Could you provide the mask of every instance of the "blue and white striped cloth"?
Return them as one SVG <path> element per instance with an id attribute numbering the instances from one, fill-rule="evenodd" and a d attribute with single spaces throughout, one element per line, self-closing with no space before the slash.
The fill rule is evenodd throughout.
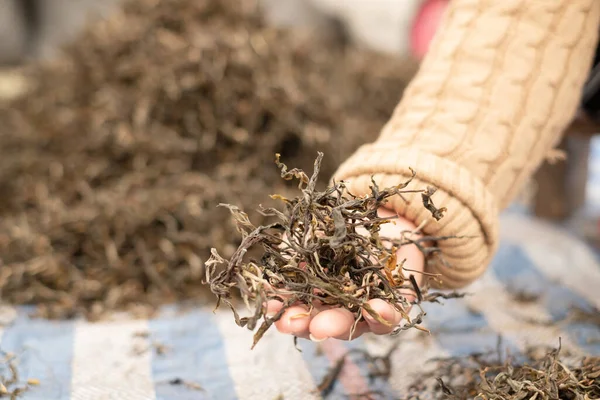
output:
<path id="1" fill-rule="evenodd" d="M 596 205 L 592 207 L 596 212 L 600 203 L 600 137 L 596 136 L 591 139 L 590 148 L 590 152 L 588 164 L 588 175 L 586 193 L 586 202 L 590 205 Z"/>
<path id="2" fill-rule="evenodd" d="M 364 348 L 373 353 L 385 353 L 394 341 L 400 341 L 392 360 L 410 360 L 411 370 L 394 368 L 389 383 L 380 382 L 370 387 L 389 394 L 388 398 L 401 398 L 414 377 L 431 365 L 426 362 L 430 357 L 457 355 L 495 348 L 498 334 L 503 334 L 505 344 L 515 349 L 522 349 L 528 344 L 545 344 L 556 346 L 561 336 L 563 347 L 580 354 L 600 354 L 600 328 L 582 323 L 554 327 L 524 322 L 528 319 L 544 320 L 564 317 L 571 305 L 600 308 L 600 266 L 593 252 L 584 244 L 562 230 L 520 214 L 509 213 L 502 217 L 502 245 L 493 264 L 483 278 L 467 289 L 472 295 L 460 300 L 448 300 L 444 306 L 429 305 L 426 326 L 434 333 L 424 340 L 411 330 L 396 338 L 364 336 L 353 342 L 329 341 L 319 344 L 306 341 L 299 342 L 302 353 L 295 349 L 291 338 L 270 330 L 254 350 L 250 350 L 252 333 L 236 326 L 229 310 L 212 314 L 212 305 L 206 309 L 189 311 L 165 309 L 158 318 L 151 320 L 129 320 L 124 317 L 109 322 L 89 323 L 84 321 L 56 322 L 27 319 L 27 309 L 0 308 L 0 349 L 18 355 L 21 379 L 36 378 L 41 384 L 23 395 L 23 400 L 109 400 L 274 399 L 281 395 L 286 399 L 318 399 L 314 390 L 333 360 L 350 348 Z M 359 363 L 350 362 L 329 398 L 337 400 L 367 389 L 367 370 Z M 540 301 L 524 304 L 515 302 L 507 290 L 508 286 L 542 294 Z M 172 384 L 175 379 L 199 384 L 202 389 Z M 153 341 L 167 347 L 163 355 L 151 350 Z"/>

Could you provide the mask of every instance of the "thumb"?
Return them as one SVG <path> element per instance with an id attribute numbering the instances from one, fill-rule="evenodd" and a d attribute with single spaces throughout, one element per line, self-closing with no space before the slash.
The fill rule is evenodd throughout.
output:
<path id="1" fill-rule="evenodd" d="M 414 232 L 409 237 L 414 240 L 423 236 L 415 231 L 418 229 L 414 222 L 404 217 L 398 215 L 393 211 L 387 208 L 383 208 L 378 211 L 379 217 L 388 218 L 396 217 L 392 223 L 388 223 L 381 226 L 380 236 L 389 239 L 400 239 L 409 232 Z M 424 272 L 425 260 L 425 256 L 415 244 L 408 244 L 400 247 L 397 252 L 397 259 L 399 263 L 405 261 L 404 268 L 411 271 L 407 275 L 413 274 L 416 280 L 418 285 L 421 285 L 423 278 L 422 272 Z"/>
<path id="2" fill-rule="evenodd" d="M 363 311 L 363 316 L 368 325 L 371 332 L 377 334 L 386 334 L 391 332 L 394 326 L 400 323 L 402 316 L 392 305 L 379 299 L 376 299 L 368 301 L 372 308 L 385 320 L 390 322 L 392 326 L 383 324 L 374 319 L 368 312 Z M 397 217 L 396 213 L 388 209 L 383 208 L 377 211 L 379 216 L 385 218 L 394 218 L 392 222 L 381 225 L 379 233 L 380 237 L 392 240 L 399 240 L 409 232 L 416 232 L 417 227 L 413 222 L 403 217 Z M 409 270 L 408 273 L 414 275 L 417 285 L 420 286 L 423 280 L 422 272 L 424 271 L 425 258 L 423 254 L 415 244 L 408 244 L 400 247 L 397 252 L 397 262 L 403 264 L 403 268 Z M 409 303 L 415 300 L 416 294 L 408 290 L 403 294 Z M 421 235 L 413 233 L 410 238 L 413 239 L 418 239 Z"/>

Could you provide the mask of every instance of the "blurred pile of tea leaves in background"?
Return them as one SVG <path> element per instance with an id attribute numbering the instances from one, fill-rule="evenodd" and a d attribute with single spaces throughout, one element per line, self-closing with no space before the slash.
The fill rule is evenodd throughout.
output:
<path id="1" fill-rule="evenodd" d="M 274 162 L 274 153 L 280 153 L 284 162 L 309 171 L 318 150 L 326 153 L 321 175 L 323 184 L 358 145 L 374 140 L 396 106 L 412 71 L 402 60 L 352 47 L 343 41 L 267 25 L 255 0 L 129 0 L 109 18 L 92 23 L 64 48 L 60 58 L 27 66 L 24 73 L 29 89 L 22 96 L 0 103 L 0 292 L 3 300 L 17 304 L 36 304 L 39 316 L 65 319 L 82 313 L 89 319 L 101 318 L 107 310 L 129 310 L 145 316 L 159 305 L 173 301 L 191 300 L 203 301 L 208 293 L 201 284 L 210 247 L 218 247 L 226 257 L 240 242 L 226 209 L 217 208 L 218 203 L 230 203 L 251 211 L 269 203 L 269 193 L 287 193 Z M 256 213 L 249 216 L 256 225 L 263 224 L 263 217 Z"/>

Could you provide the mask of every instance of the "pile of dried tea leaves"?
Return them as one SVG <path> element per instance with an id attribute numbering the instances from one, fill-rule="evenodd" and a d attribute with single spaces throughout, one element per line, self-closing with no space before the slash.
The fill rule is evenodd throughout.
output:
<path id="1" fill-rule="evenodd" d="M 284 202 L 283 212 L 273 207 L 262 209 L 261 213 L 276 220 L 269 225 L 255 226 L 243 210 L 228 204 L 243 241 L 228 261 L 213 248 L 211 257 L 206 263 L 206 280 L 218 300 L 227 304 L 232 309 L 237 325 L 254 330 L 262 317 L 263 321 L 254 336 L 253 348 L 274 322 L 280 318 L 287 308 L 295 304 L 306 305 L 308 310 L 316 305 L 327 307 L 342 307 L 352 312 L 356 322 L 350 333 L 350 339 L 357 325 L 363 318 L 363 310 L 383 324 L 390 326 L 367 302 L 373 299 L 382 299 L 392 304 L 403 317 L 401 324 L 394 328 L 393 334 L 413 327 L 423 329 L 419 325 L 424 315 L 423 310 L 412 321 L 407 312 L 413 303 L 418 305 L 424 301 L 436 301 L 440 297 L 459 297 L 459 294 L 428 293 L 425 287 L 419 287 L 413 273 L 403 268 L 403 260 L 397 260 L 397 248 L 412 243 L 435 242 L 441 238 L 423 237 L 417 239 L 408 231 L 398 241 L 379 236 L 380 226 L 394 219 L 378 217 L 378 210 L 384 206 L 390 197 L 410 192 L 422 192 L 423 202 L 434 218 L 442 219 L 444 208 L 437 209 L 430 197 L 436 190 L 407 190 L 410 180 L 389 188 L 379 188 L 373 180 L 369 196 L 356 197 L 346 189 L 344 182 L 334 183 L 321 192 L 316 189 L 323 153 L 318 154 L 311 177 L 297 167 L 291 170 L 277 158 L 283 180 L 299 180 L 300 195 L 289 199 L 279 195 L 272 196 Z M 253 315 L 242 319 L 230 299 L 237 290 Z M 276 298 L 285 304 L 273 318 L 265 315 L 266 301 Z M 262 250 L 258 259 L 248 256 L 249 250 L 257 246 Z M 408 301 L 410 295 L 416 300 Z"/>
<path id="2" fill-rule="evenodd" d="M 276 152 L 300 167 L 311 166 L 317 149 L 326 153 L 321 183 L 325 182 L 343 159 L 364 142 L 373 141 L 395 107 L 410 76 L 401 61 L 266 25 L 254 0 L 127 0 L 119 11 L 106 20 L 94 23 L 67 46 L 59 59 L 27 68 L 28 93 L 0 106 L 0 250 L 2 257 L 0 292 L 5 302 L 37 304 L 39 316 L 64 318 L 83 313 L 93 320 L 114 309 L 127 309 L 145 314 L 164 302 L 207 298 L 201 282 L 211 245 L 220 248 L 225 256 L 231 255 L 240 243 L 226 209 L 216 207 L 220 203 L 230 203 L 255 210 L 265 193 L 285 193 L 291 189 L 281 182 L 271 159 Z M 252 213 L 258 223 L 264 217 Z"/>
<path id="3" fill-rule="evenodd" d="M 434 377 L 438 383 L 438 388 L 433 398 L 448 400 L 464 400 L 468 399 L 487 400 L 516 400 L 527 399 L 548 400 L 555 399 L 578 400 L 600 399 L 600 357 L 589 356 L 581 358 L 561 357 L 560 344 L 558 348 L 550 349 L 544 346 L 531 346 L 522 354 L 503 357 L 500 351 L 475 354 L 465 357 L 453 357 L 435 360 L 436 366 L 428 376 L 420 377 L 410 390 L 415 395 L 409 398 L 417 398 L 424 392 L 424 382 Z"/>

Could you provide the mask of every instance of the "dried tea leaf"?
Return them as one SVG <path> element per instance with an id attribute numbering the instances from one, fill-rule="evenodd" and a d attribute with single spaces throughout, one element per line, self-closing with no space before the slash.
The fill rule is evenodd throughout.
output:
<path id="1" fill-rule="evenodd" d="M 342 213 L 341 209 L 335 208 L 332 211 L 332 216 L 334 224 L 334 233 L 330 240 L 330 244 L 333 249 L 337 248 L 343 244 L 346 238 L 347 230 L 346 225 L 346 221 Z"/>
<path id="2" fill-rule="evenodd" d="M 336 383 L 337 383 L 337 379 L 341 372 L 345 364 L 347 355 L 344 355 L 337 360 L 329 370 L 318 385 L 317 384 L 317 389 L 323 397 L 327 397 L 331 392 L 334 388 Z"/>
<path id="3" fill-rule="evenodd" d="M 217 247 L 228 259 L 240 243 L 240 234 L 220 203 L 233 204 L 248 212 L 249 219 L 261 226 L 267 218 L 255 210 L 268 192 L 286 197 L 291 188 L 272 164 L 272 155 L 278 153 L 297 166 L 311 168 L 316 150 L 327 152 L 321 184 L 362 144 L 375 139 L 380 127 L 388 120 L 412 74 L 404 61 L 331 41 L 319 34 L 309 36 L 267 24 L 255 0 L 124 0 L 114 14 L 89 25 L 51 62 L 32 63 L 22 71 L 29 91 L 6 102 L 0 100 L 0 223 L 3 278 L 0 283 L 3 300 L 15 304 L 35 304 L 39 317 L 70 318 L 83 314 L 90 319 L 98 319 L 115 310 L 129 311 L 140 317 L 150 317 L 161 304 L 192 299 L 205 304 L 210 294 L 201 285 L 211 247 Z M 266 198 L 265 208 L 277 202 Z"/>
<path id="4" fill-rule="evenodd" d="M 19 372 L 17 368 L 17 357 L 12 354 L 0 351 L 0 398 L 9 397 L 10 395 L 10 399 L 17 399 L 22 394 L 28 391 L 30 386 L 36 386 L 40 384 L 39 380 L 35 379 L 28 379 L 26 385 L 21 382 L 19 376 Z"/>
<path id="5" fill-rule="evenodd" d="M 437 220 L 443 219 L 443 213 L 448 210 L 444 207 L 440 208 L 436 208 L 431 198 L 437 189 L 428 186 L 426 191 L 422 193 L 422 197 L 423 203 L 426 209 L 430 211 L 433 217 Z"/>
<path id="6" fill-rule="evenodd" d="M 375 311 L 368 303 L 363 303 L 362 308 L 366 310 L 369 314 L 372 317 L 377 321 L 382 324 L 386 326 L 392 326 L 392 324 L 388 321 L 382 318 L 380 314 Z"/>
<path id="7" fill-rule="evenodd" d="M 280 319 L 282 315 L 290 304 L 288 301 L 288 305 L 283 307 L 276 315 L 271 318 L 266 318 L 263 322 L 260 327 L 255 334 L 253 338 L 253 342 L 251 348 L 253 349 L 273 323 Z"/>
<path id="8" fill-rule="evenodd" d="M 167 382 L 171 385 L 178 386 L 178 385 L 182 385 L 189 389 L 195 390 L 198 391 L 205 391 L 205 389 L 199 384 L 195 382 L 184 380 L 180 378 L 174 378 Z"/>

